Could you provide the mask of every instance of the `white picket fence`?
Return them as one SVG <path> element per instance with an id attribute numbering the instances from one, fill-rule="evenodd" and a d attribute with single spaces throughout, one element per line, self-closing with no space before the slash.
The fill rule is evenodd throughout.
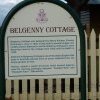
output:
<path id="1" fill-rule="evenodd" d="M 75 79 L 46 79 L 28 80 L 6 80 L 6 96 L 7 100 L 81 100 L 80 92 L 79 87 L 79 79 L 77 78 L 73 78 Z M 91 36 L 87 36 L 87 47 L 88 45 L 87 54 L 87 68 L 88 66 L 87 74 L 88 78 L 87 76 L 88 82 L 87 80 L 88 91 L 87 98 L 90 100 L 100 100 L 100 35 L 98 36 L 96 36 L 96 34 L 93 29 L 90 35 Z"/>

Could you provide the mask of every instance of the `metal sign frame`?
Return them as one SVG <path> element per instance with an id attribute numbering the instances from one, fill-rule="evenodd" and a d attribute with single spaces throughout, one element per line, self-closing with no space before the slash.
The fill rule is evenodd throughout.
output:
<path id="1" fill-rule="evenodd" d="M 79 18 L 74 10 L 68 5 L 60 1 L 54 0 L 46 0 L 48 1 L 44 0 L 26 0 L 22 2 L 15 6 L 9 13 L 5 19 L 2 25 L 2 27 L 0 37 L 0 100 L 5 100 L 5 65 L 4 58 L 5 60 L 4 55 L 4 40 L 7 26 L 9 23 L 9 22 L 15 13 L 24 7 L 30 4 L 36 3 L 39 2 L 48 2 L 53 3 L 57 5 L 58 5 L 63 8 L 68 12 L 71 14 L 75 21 L 79 30 L 80 42 L 80 46 L 81 52 L 80 54 L 81 58 L 80 56 L 81 60 L 81 75 L 80 84 L 81 100 L 86 100 L 86 47 L 85 36 L 82 25 L 81 24 Z"/>

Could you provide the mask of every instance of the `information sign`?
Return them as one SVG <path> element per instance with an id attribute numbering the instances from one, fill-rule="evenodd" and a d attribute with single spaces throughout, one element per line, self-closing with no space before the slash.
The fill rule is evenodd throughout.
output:
<path id="1" fill-rule="evenodd" d="M 27 6 L 26 6 L 14 14 L 7 27 L 5 37 L 5 64 L 6 68 L 5 71 L 6 77 L 7 79 L 11 79 L 36 78 L 57 78 L 55 77 L 63 78 L 67 78 L 80 77 L 80 64 L 81 66 L 80 57 L 80 41 L 79 30 L 77 25 L 74 19 L 70 13 L 63 8 L 55 4 L 48 2 L 42 2 L 38 3 L 34 3 Z"/>
<path id="2" fill-rule="evenodd" d="M 5 79 L 37 79 L 42 78 L 46 79 L 51 78 L 81 78 L 81 87 L 82 85 L 81 93 L 82 99 L 80 100 L 86 100 L 86 75 L 85 46 L 85 35 L 82 28 L 78 17 L 74 11 L 66 4 L 60 1 L 55 1 L 50 0 L 46 1 L 42 0 L 26 0 L 19 4 L 14 8 L 12 9 L 6 18 L 2 26 L 1 37 L 1 55 L 0 55 L 2 59 L 1 66 L 2 64 L 1 70 L 5 70 L 4 75 L 5 75 Z"/>

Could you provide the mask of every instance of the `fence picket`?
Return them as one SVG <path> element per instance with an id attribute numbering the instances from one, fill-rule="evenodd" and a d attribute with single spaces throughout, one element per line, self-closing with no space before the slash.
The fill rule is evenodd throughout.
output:
<path id="1" fill-rule="evenodd" d="M 90 36 L 90 47 L 91 51 L 90 49 L 91 55 L 91 63 L 90 61 L 91 65 L 90 63 L 91 67 L 91 94 L 92 100 L 96 100 L 96 35 L 93 29 Z"/>
<path id="2" fill-rule="evenodd" d="M 63 93 L 62 99 L 65 100 L 70 100 L 71 99 L 70 96 L 70 78 L 66 79 L 65 80 L 65 93 Z"/>
<path id="3" fill-rule="evenodd" d="M 14 80 L 14 100 L 19 100 L 19 80 Z"/>
<path id="4" fill-rule="evenodd" d="M 44 100 L 44 79 L 39 79 L 39 93 L 37 93 L 36 98 L 36 100 Z"/>
<path id="5" fill-rule="evenodd" d="M 53 100 L 53 80 L 52 79 L 48 79 L 48 90 L 46 94 L 45 92 L 45 100 Z"/>
<path id="6" fill-rule="evenodd" d="M 27 100 L 27 95 L 28 97 L 27 92 L 27 80 L 22 80 L 22 98 L 21 96 L 22 99 L 20 100 Z"/>
<path id="7" fill-rule="evenodd" d="M 74 78 L 74 100 L 79 100 L 80 97 L 79 92 L 79 78 Z"/>
<path id="8" fill-rule="evenodd" d="M 6 80 L 6 96 L 7 100 L 9 98 L 11 98 L 11 80 Z"/>
<path id="9" fill-rule="evenodd" d="M 61 96 L 62 98 L 61 93 L 61 79 L 56 79 L 56 93 L 54 95 L 54 100 L 61 100 Z"/>
<path id="10" fill-rule="evenodd" d="M 30 89 L 29 100 L 35 100 L 35 81 L 36 80 L 32 79 L 30 81 Z"/>

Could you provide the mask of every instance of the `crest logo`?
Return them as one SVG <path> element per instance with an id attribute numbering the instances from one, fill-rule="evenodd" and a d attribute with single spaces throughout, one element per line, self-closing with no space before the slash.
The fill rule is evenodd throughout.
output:
<path id="1" fill-rule="evenodd" d="M 36 20 L 38 23 L 44 23 L 48 21 L 48 17 L 47 19 L 46 14 L 44 10 L 45 9 L 40 9 L 37 17 Z"/>

